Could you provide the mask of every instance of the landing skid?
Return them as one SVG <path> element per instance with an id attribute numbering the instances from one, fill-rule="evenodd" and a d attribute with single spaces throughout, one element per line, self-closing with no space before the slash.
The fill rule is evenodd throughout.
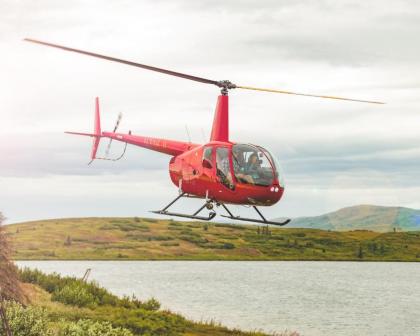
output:
<path id="1" fill-rule="evenodd" d="M 238 216 L 234 216 L 224 203 L 221 204 L 226 211 L 229 215 L 221 215 L 222 217 L 229 218 L 235 220 L 245 221 L 250 222 L 279 226 L 283 226 L 287 224 L 292 220 L 288 219 L 282 222 L 278 222 L 267 220 L 263 215 L 258 209 L 256 206 L 252 206 L 261 218 L 262 219 L 246 218 Z"/>
<path id="2" fill-rule="evenodd" d="M 180 217 L 199 220 L 208 221 L 212 220 L 216 215 L 215 211 L 210 211 L 207 217 L 197 215 L 205 208 L 206 208 L 210 210 L 213 208 L 213 204 L 210 202 L 206 201 L 206 203 L 201 207 L 193 214 L 192 215 L 179 213 L 176 213 L 168 211 L 169 207 L 171 206 L 182 197 L 188 197 L 186 193 L 182 193 L 164 208 L 162 210 L 154 211 L 150 211 L 153 213 L 164 215 Z"/>
<path id="3" fill-rule="evenodd" d="M 161 210 L 151 212 L 156 214 L 186 218 L 199 220 L 206 221 L 210 221 L 216 216 L 216 212 L 212 210 L 214 205 L 213 204 L 215 201 L 217 206 L 221 205 L 226 211 L 230 215 L 221 215 L 222 217 L 229 218 L 233 220 L 237 220 L 256 223 L 274 225 L 279 226 L 283 226 L 289 223 L 291 219 L 288 219 L 282 222 L 278 222 L 267 220 L 256 206 L 252 206 L 261 218 L 262 219 L 248 218 L 238 216 L 234 216 L 224 203 L 222 203 L 212 200 L 206 200 L 204 204 L 197 211 L 191 215 L 189 214 L 178 213 L 167 211 L 171 206 L 180 199 L 184 197 L 191 197 L 191 196 L 183 192 L 172 201 L 165 207 Z M 199 213 L 206 208 L 211 210 L 207 216 L 199 216 Z"/>

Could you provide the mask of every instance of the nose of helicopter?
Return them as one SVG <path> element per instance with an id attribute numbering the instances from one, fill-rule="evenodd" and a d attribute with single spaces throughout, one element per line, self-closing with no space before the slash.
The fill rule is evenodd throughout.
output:
<path id="1" fill-rule="evenodd" d="M 282 197 L 284 192 L 284 187 L 280 185 L 274 185 L 269 188 L 268 198 L 270 202 L 270 205 L 277 203 Z"/>
<path id="2" fill-rule="evenodd" d="M 283 187 L 279 185 L 273 185 L 268 187 L 263 190 L 259 188 L 253 192 L 248 196 L 247 200 L 250 204 L 266 206 L 270 206 L 275 204 L 282 198 L 284 191 L 284 187 Z"/>

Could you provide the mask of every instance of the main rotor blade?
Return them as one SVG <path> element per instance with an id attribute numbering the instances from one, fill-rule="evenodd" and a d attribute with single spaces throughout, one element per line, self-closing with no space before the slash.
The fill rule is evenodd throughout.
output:
<path id="1" fill-rule="evenodd" d="M 59 45 L 28 38 L 23 40 L 30 42 L 56 48 L 68 51 L 82 54 L 90 56 L 124 64 L 141 68 L 148 70 L 182 78 L 207 84 L 215 85 L 222 88 L 222 94 L 227 94 L 228 90 L 237 88 L 249 90 L 270 92 L 293 95 L 312 97 L 331 99 L 367 103 L 380 104 L 384 104 L 386 103 L 375 101 L 371 101 L 332 96 L 309 94 L 292 92 L 288 91 L 269 89 L 244 86 L 239 86 L 234 84 L 227 80 L 217 81 L 195 76 L 190 75 L 156 67 L 116 58 L 104 55 Z"/>
<path id="2" fill-rule="evenodd" d="M 235 88 L 237 88 L 249 90 L 260 91 L 278 93 L 284 94 L 295 95 L 311 97 L 322 98 L 340 100 L 359 102 L 366 103 L 381 104 L 385 104 L 384 102 L 372 101 L 363 100 L 355 99 L 340 97 L 333 96 L 319 95 L 292 92 L 288 91 L 269 89 L 252 87 L 244 86 L 240 86 L 236 85 Z"/>
<path id="3" fill-rule="evenodd" d="M 25 38 L 24 41 L 26 41 L 51 47 L 82 54 L 111 61 L 122 63 L 128 65 L 137 67 L 173 76 L 184 78 L 190 80 L 208 84 L 211 84 L 219 86 L 219 82 L 217 81 L 181 73 L 173 71 L 151 66 L 138 63 L 121 59 L 99 54 L 82 50 L 72 48 L 55 44 L 45 42 L 29 38 Z"/>

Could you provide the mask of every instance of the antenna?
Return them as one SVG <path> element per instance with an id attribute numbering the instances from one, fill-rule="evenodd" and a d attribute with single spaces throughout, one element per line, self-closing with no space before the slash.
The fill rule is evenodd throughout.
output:
<path id="1" fill-rule="evenodd" d="M 191 143 L 191 139 L 189 131 L 187 124 L 185 124 L 185 127 L 187 135 L 189 142 L 190 143 Z"/>
<path id="2" fill-rule="evenodd" d="M 203 136 L 203 142 L 205 143 L 207 140 L 206 141 L 207 137 L 203 128 L 201 128 L 202 138 Z"/>

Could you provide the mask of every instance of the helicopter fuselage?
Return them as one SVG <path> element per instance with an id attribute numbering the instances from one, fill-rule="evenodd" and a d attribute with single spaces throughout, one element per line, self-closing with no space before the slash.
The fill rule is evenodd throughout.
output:
<path id="1" fill-rule="evenodd" d="M 172 182 L 183 192 L 202 198 L 233 204 L 255 205 L 270 206 L 278 202 L 282 196 L 285 189 L 273 160 L 267 158 L 266 179 L 257 183 L 257 178 L 252 179 L 251 172 L 248 173 L 245 169 L 242 173 L 239 168 L 232 150 L 236 144 L 229 142 L 210 142 L 206 144 L 198 146 L 186 152 L 171 159 L 169 165 L 169 171 Z M 222 172 L 219 166 L 222 160 L 218 156 L 217 151 L 227 153 L 225 165 L 228 170 L 226 174 Z M 257 152 L 261 147 L 255 146 L 251 146 Z M 254 171 L 254 177 L 263 172 Z M 264 155 L 261 150 L 259 155 Z M 206 158 L 206 154 L 210 153 Z"/>

